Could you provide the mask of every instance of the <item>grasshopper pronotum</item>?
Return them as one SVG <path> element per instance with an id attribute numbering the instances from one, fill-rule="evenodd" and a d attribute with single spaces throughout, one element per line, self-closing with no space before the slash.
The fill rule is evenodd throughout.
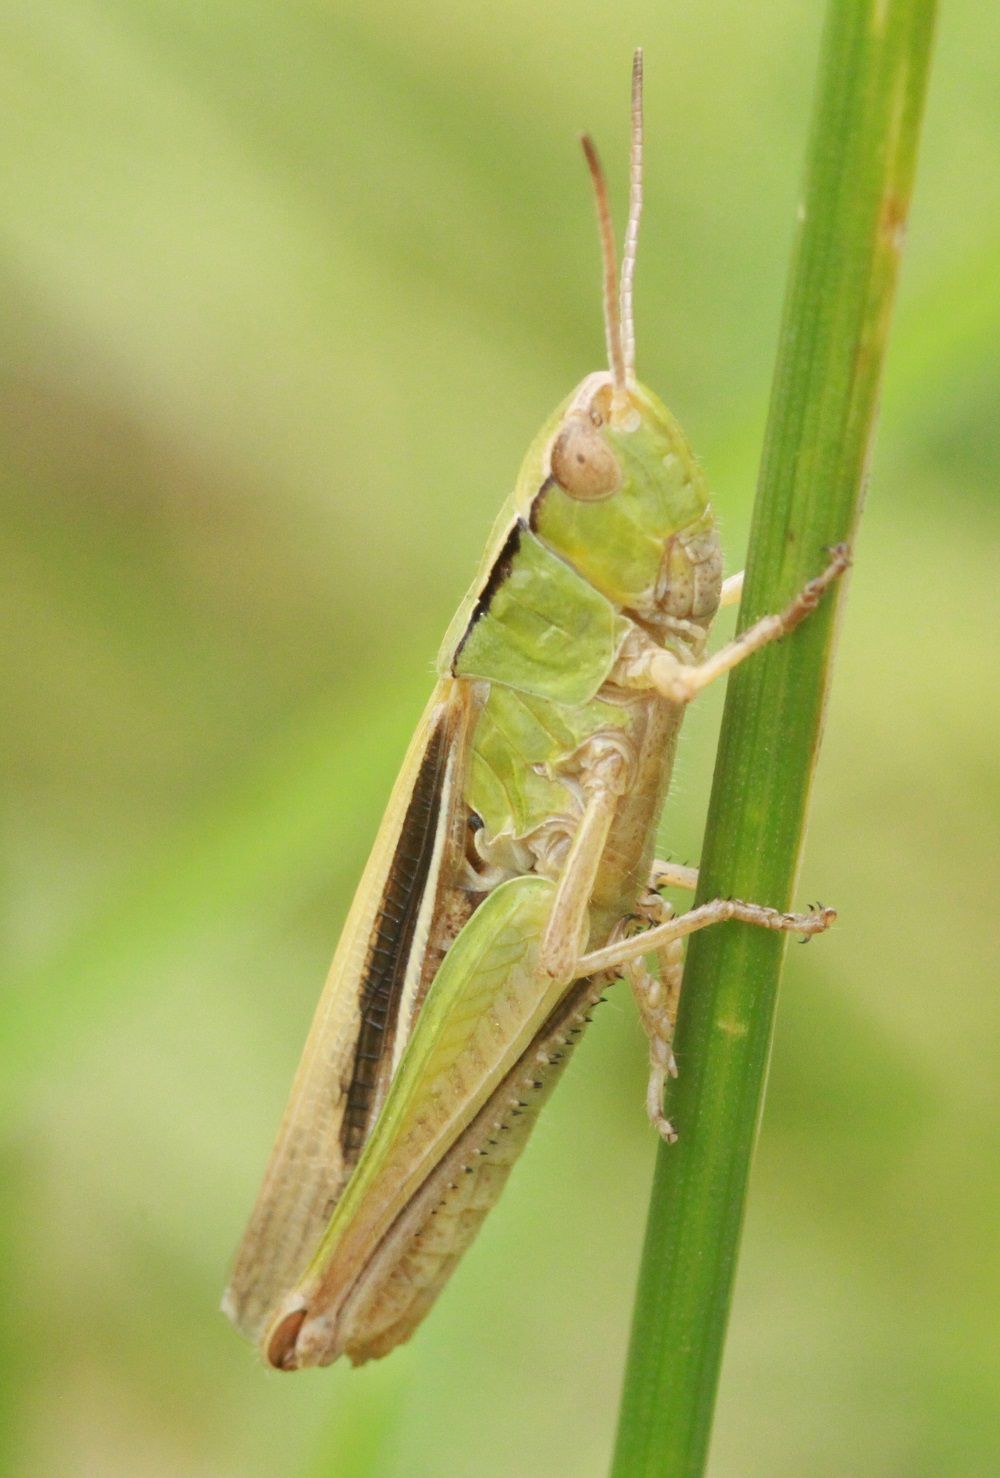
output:
<path id="1" fill-rule="evenodd" d="M 696 872 L 654 861 L 654 841 L 684 707 L 703 687 L 802 620 L 848 563 L 842 546 L 785 611 L 759 621 L 711 656 L 704 655 L 709 627 L 719 605 L 739 598 L 740 577 L 723 582 L 721 552 L 704 477 L 673 415 L 635 379 L 632 292 L 642 194 L 642 60 L 637 52 L 633 68 L 630 208 L 620 284 L 605 183 L 593 144 L 582 140 L 596 194 L 604 267 L 604 312 L 610 369 L 588 375 L 546 423 L 529 450 L 475 582 L 445 636 L 435 690 L 411 744 L 343 931 L 223 1306 L 234 1322 L 280 1370 L 328 1363 L 344 1352 L 356 1363 L 388 1353 L 419 1324 L 497 1196 L 588 1012 L 613 977 L 629 979 L 650 1044 L 648 1116 L 664 1139 L 675 1137 L 661 1105 L 682 974 L 682 938 L 695 930 L 730 918 L 808 936 L 829 927 L 832 909 L 797 915 L 734 900 L 715 900 L 676 917 L 657 889 L 695 886 Z"/>

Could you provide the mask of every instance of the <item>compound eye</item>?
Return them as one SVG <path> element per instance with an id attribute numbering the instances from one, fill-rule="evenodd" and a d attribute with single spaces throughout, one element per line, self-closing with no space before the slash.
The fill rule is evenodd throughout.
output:
<path id="1" fill-rule="evenodd" d="M 554 479 L 571 497 L 584 501 L 599 501 L 612 495 L 621 484 L 621 470 L 617 459 L 590 418 L 573 417 L 564 427 L 557 437 L 551 452 L 551 472 Z"/>

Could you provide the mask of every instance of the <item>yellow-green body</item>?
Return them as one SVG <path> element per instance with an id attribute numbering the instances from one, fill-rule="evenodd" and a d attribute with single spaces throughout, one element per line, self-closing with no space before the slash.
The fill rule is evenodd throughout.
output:
<path id="1" fill-rule="evenodd" d="M 602 372 L 588 377 L 547 423 L 530 449 L 477 578 L 443 642 L 437 688 L 406 762 L 344 932 L 253 1219 L 240 1252 L 225 1307 L 279 1369 L 327 1363 L 345 1351 L 355 1362 L 385 1353 L 414 1330 L 495 1199 L 595 995 L 590 983 L 546 966 L 547 933 L 558 932 L 560 887 L 602 764 L 620 774 L 572 949 L 601 947 L 646 887 L 682 706 L 615 680 L 630 641 L 652 639 L 684 664 L 697 661 L 720 596 L 722 563 L 703 476 L 678 425 L 655 397 L 633 382 L 624 399 Z"/>
<path id="2" fill-rule="evenodd" d="M 224 1302 L 229 1317 L 278 1370 L 326 1364 L 345 1354 L 355 1363 L 386 1354 L 415 1330 L 493 1204 L 601 990 L 620 972 L 627 975 L 649 1043 L 647 1118 L 666 1142 L 677 1137 L 662 1108 L 682 973 L 684 935 L 729 918 L 808 936 L 830 926 L 833 910 L 798 916 L 741 900 L 712 900 L 676 919 L 652 886 L 654 842 L 684 707 L 703 687 L 804 618 L 850 561 L 845 545 L 784 611 L 762 618 L 709 658 L 704 643 L 722 594 L 722 558 L 705 480 L 675 419 L 636 379 L 633 288 L 642 191 L 642 56 L 633 57 L 629 217 L 620 280 L 606 186 L 592 141 L 582 140 L 595 189 L 604 264 L 604 310 L 609 369 L 588 376 L 540 429 L 495 527 L 479 572 L 447 632 L 438 661 L 439 679 L 402 767 L 343 931 Z M 656 865 L 655 878 L 692 886 L 692 870 Z M 639 937 L 628 937 L 635 917 L 651 927 Z"/>

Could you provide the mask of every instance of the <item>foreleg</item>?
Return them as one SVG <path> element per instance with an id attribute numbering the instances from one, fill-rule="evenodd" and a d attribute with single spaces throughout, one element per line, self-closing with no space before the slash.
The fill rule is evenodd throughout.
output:
<path id="1" fill-rule="evenodd" d="M 686 663 L 659 645 L 638 628 L 626 641 L 612 674 L 612 681 L 626 687 L 653 689 L 671 701 L 686 704 L 706 687 L 767 644 L 789 633 L 815 609 L 827 589 L 846 569 L 851 561 L 846 544 L 834 547 L 830 563 L 820 575 L 807 583 L 782 612 L 764 616 L 712 655 L 693 665 Z"/>

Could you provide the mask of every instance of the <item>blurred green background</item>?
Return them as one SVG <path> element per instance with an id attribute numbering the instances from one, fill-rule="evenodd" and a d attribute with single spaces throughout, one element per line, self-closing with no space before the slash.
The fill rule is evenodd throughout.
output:
<path id="1" fill-rule="evenodd" d="M 11 0 L 3 22 L 2 381 L 7 950 L 0 1078 L 4 1183 L 0 1421 L 7 1471 L 21 1475 L 600 1475 L 609 1456 L 654 1146 L 643 1116 L 644 1044 L 624 995 L 603 1009 L 486 1229 L 414 1342 L 380 1365 L 285 1377 L 266 1373 L 214 1311 L 350 893 L 432 675 L 432 657 L 530 437 L 555 402 L 603 357 L 596 232 L 576 131 L 595 131 L 623 219 L 630 47 L 646 44 L 649 165 L 638 295 L 640 373 L 680 415 L 712 478 L 732 569 L 742 562 L 818 50 L 821 6 L 515 0 L 505 6 L 254 0 Z M 843 922 L 822 944 L 791 950 L 712 1454 L 716 1475 L 983 1474 L 1000 1470 L 996 1431 L 997 993 L 995 596 L 1000 203 L 989 182 L 1000 142 L 996 9 L 953 0 L 943 16 L 880 430 L 816 792 L 800 898 L 836 902 Z M 663 850 L 696 859 L 722 696 L 713 693 L 688 717 Z"/>

